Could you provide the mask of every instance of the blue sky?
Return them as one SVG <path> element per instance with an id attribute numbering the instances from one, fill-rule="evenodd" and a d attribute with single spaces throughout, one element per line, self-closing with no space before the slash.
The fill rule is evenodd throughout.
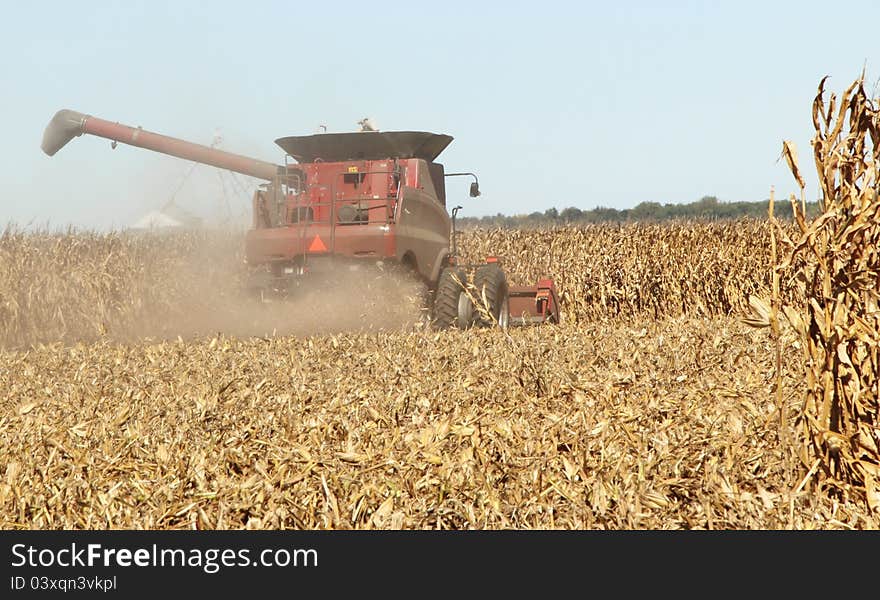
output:
<path id="1" fill-rule="evenodd" d="M 772 186 L 783 196 L 797 189 L 783 161 L 778 161 L 783 138 L 796 142 L 807 177 L 807 198 L 817 193 L 810 150 L 811 104 L 820 78 L 830 74 L 829 89 L 840 93 L 866 66 L 869 89 L 876 89 L 880 46 L 869 24 L 880 22 L 880 2 L 849 1 L 842 12 L 829 2 L 460 2 L 422 3 L 304 2 L 6 2 L 0 30 L 0 113 L 6 117 L 0 143 L 0 223 L 108 228 L 125 226 L 171 199 L 211 221 L 247 215 L 254 180 L 134 148 L 87 136 L 79 137 L 50 159 L 39 148 L 43 129 L 57 109 L 66 108 L 208 145 L 219 131 L 223 149 L 283 163 L 275 138 L 314 133 L 322 123 L 332 131 L 353 131 L 367 115 L 383 130 L 422 130 L 448 134 L 456 138 L 440 158 L 448 170 L 477 172 L 484 195 L 469 200 L 465 178 L 449 181 L 450 202 L 465 205 L 462 215 L 513 214 L 571 206 L 628 208 L 644 201 L 679 204 L 715 194 L 723 201 L 764 200 Z"/>

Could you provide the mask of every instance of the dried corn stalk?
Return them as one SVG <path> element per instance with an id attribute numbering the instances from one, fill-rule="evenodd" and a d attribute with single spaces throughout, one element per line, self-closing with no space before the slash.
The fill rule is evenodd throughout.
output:
<path id="1" fill-rule="evenodd" d="M 814 137 L 812 143 L 823 203 L 823 214 L 809 223 L 792 195 L 791 200 L 799 231 L 795 240 L 782 236 L 788 243 L 788 255 L 778 269 L 796 274 L 805 303 L 801 309 L 786 307 L 786 314 L 803 341 L 807 395 L 798 425 L 802 433 L 801 455 L 806 465 L 819 464 L 819 484 L 835 493 L 864 498 L 872 509 L 880 512 L 880 449 L 880 394 L 877 389 L 880 384 L 880 312 L 878 308 L 880 273 L 880 201 L 878 197 L 880 161 L 880 115 L 876 101 L 866 95 L 863 76 L 847 87 L 839 102 L 833 93 L 825 103 L 825 78 L 821 81 L 813 105 Z M 802 182 L 795 159 L 789 163 L 795 178 Z"/>
<path id="2" fill-rule="evenodd" d="M 86 231 L 36 232 L 8 228 L 0 233 L 0 347 L 24 348 L 41 343 L 93 341 L 104 338 L 129 341 L 147 337 L 171 339 L 218 332 L 254 335 L 315 332 L 360 327 L 366 319 L 340 305 L 332 328 L 323 314 L 315 323 L 304 319 L 302 310 L 256 308 L 241 292 L 247 274 L 243 259 L 243 233 L 235 231 L 189 232 L 164 235 L 135 235 L 128 232 L 99 233 Z M 509 283 L 532 285 L 539 277 L 552 276 L 559 291 L 564 322 L 587 323 L 606 318 L 732 315 L 748 308 L 747 298 L 770 288 L 765 221 L 744 218 L 740 221 L 600 224 L 540 230 L 478 229 L 461 232 L 462 263 L 481 263 L 488 254 L 501 257 Z M 389 287 L 371 280 L 357 287 L 359 304 L 375 323 L 397 322 L 402 298 L 414 295 L 407 285 Z M 792 281 L 783 277 L 779 283 L 782 301 L 791 302 Z M 785 222 L 786 232 L 796 234 L 794 223 Z M 406 308 L 403 321 L 412 320 L 412 311 Z"/>

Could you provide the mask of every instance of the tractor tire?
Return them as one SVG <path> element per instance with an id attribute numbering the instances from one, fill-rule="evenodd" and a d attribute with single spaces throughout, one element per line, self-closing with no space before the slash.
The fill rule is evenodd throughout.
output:
<path id="1" fill-rule="evenodd" d="M 432 319 L 435 329 L 445 329 L 461 326 L 459 315 L 460 298 L 464 296 L 463 291 L 467 281 L 465 272 L 461 269 L 447 267 L 442 270 L 438 282 L 433 303 Z"/>
<path id="2" fill-rule="evenodd" d="M 474 311 L 475 325 L 482 327 L 489 327 L 498 326 L 503 329 L 507 329 L 509 322 L 509 288 L 504 272 L 498 264 L 485 264 L 476 269 L 473 282 L 474 296 L 478 306 Z M 485 293 L 485 304 L 482 298 Z"/>

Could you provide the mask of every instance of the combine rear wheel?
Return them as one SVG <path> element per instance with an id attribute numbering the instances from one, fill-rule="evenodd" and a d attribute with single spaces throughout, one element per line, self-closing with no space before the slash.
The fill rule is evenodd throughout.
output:
<path id="1" fill-rule="evenodd" d="M 509 289 L 504 272 L 499 265 L 491 263 L 479 267 L 476 271 L 474 278 L 473 285 L 475 292 L 475 299 L 478 305 L 474 310 L 475 321 L 478 326 L 489 327 L 497 325 L 503 329 L 507 329 L 509 322 Z"/>
<path id="2" fill-rule="evenodd" d="M 433 320 L 435 328 L 442 329 L 453 327 L 463 328 L 461 316 L 462 298 L 467 299 L 463 291 L 467 280 L 464 270 L 453 268 L 444 268 L 440 275 L 433 303 Z"/>

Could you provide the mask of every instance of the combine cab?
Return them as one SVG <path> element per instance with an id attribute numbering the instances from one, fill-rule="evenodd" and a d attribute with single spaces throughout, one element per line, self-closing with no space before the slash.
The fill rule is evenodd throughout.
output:
<path id="1" fill-rule="evenodd" d="M 453 140 L 452 136 L 416 131 L 333 133 L 278 138 L 276 142 L 286 154 L 283 165 L 258 160 L 63 109 L 54 116 L 44 132 L 42 150 L 51 157 L 74 137 L 88 134 L 241 173 L 267 181 L 253 193 L 253 223 L 245 238 L 246 261 L 251 268 L 250 289 L 262 298 L 290 293 L 305 278 L 319 278 L 338 269 L 359 269 L 398 265 L 423 281 L 429 290 L 432 321 L 437 328 L 524 325 L 559 321 L 558 299 L 552 279 L 542 279 L 533 287 L 509 286 L 500 261 L 491 257 L 482 265 L 459 265 L 455 245 L 455 214 L 460 207 L 447 212 L 445 183 L 446 177 L 471 176 L 470 197 L 480 196 L 478 181 L 473 173 L 445 173 L 443 165 L 434 161 Z"/>

